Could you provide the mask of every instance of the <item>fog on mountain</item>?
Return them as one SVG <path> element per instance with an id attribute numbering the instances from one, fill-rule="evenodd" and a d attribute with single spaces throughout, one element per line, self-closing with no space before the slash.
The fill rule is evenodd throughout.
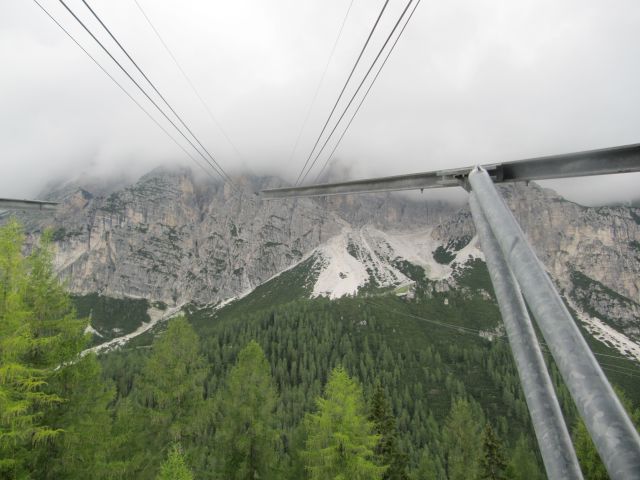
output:
<path id="1" fill-rule="evenodd" d="M 0 177 L 0 479 L 447 479 L 637 478 L 640 473 L 640 201 L 636 185 L 640 174 L 639 109 L 640 8 L 629 0 L 612 9 L 593 1 L 429 4 L 416 0 L 289 2 L 123 2 L 37 0 L 5 7 L 0 19 L 3 115 L 0 141 L 4 172 Z"/>

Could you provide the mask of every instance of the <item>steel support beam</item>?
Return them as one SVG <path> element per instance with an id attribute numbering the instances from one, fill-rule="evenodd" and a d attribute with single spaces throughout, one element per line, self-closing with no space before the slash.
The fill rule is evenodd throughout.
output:
<path id="1" fill-rule="evenodd" d="M 485 169 L 475 168 L 469 176 L 469 182 L 473 191 L 506 260 L 517 280 L 581 416 L 612 479 L 617 480 L 640 478 L 640 437 L 550 279 L 526 239 L 514 216 L 501 197 Z"/>
<path id="2" fill-rule="evenodd" d="M 583 476 L 547 368 L 520 289 L 481 210 L 474 193 L 470 192 L 469 203 L 476 230 L 485 256 L 486 262 L 517 369 L 548 478 L 552 480 L 582 480 Z"/>
<path id="3" fill-rule="evenodd" d="M 0 209 L 23 210 L 55 210 L 59 204 L 56 202 L 51 202 L 31 200 L 7 199 L 0 198 Z"/>
<path id="4" fill-rule="evenodd" d="M 556 155 L 482 166 L 491 176 L 495 183 L 549 179 L 633 172 L 640 172 L 640 144 Z M 263 198 L 270 199 L 362 193 L 384 192 L 406 190 L 439 188 L 457 186 L 467 178 L 473 167 L 463 168 L 360 180 L 308 186 L 272 189 L 262 191 Z"/>

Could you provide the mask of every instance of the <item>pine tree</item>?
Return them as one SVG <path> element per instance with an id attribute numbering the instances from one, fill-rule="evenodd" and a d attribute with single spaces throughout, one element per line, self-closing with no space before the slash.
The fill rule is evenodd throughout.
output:
<path id="1" fill-rule="evenodd" d="M 154 340 L 151 353 L 135 382 L 132 405 L 124 402 L 118 428 L 128 438 L 129 450 L 139 453 L 132 465 L 133 470 L 129 475 L 139 478 L 148 478 L 157 471 L 152 466 L 160 463 L 159 454 L 173 442 L 180 442 L 191 452 L 191 446 L 199 444 L 201 449 L 207 447 L 198 441 L 209 427 L 211 423 L 211 410 L 204 397 L 204 384 L 208 369 L 204 358 L 200 352 L 200 341 L 190 324 L 181 316 L 171 320 L 166 331 Z M 127 447 L 121 452 L 127 455 Z"/>
<path id="2" fill-rule="evenodd" d="M 407 456 L 400 450 L 398 435 L 396 418 L 394 417 L 390 403 L 381 384 L 378 383 L 375 388 L 370 407 L 369 420 L 374 424 L 374 433 L 380 436 L 378 443 L 375 448 L 374 451 L 379 460 L 380 465 L 389 465 L 382 478 L 385 480 L 407 480 Z"/>
<path id="3" fill-rule="evenodd" d="M 580 465 L 585 477 L 591 480 L 609 480 L 609 476 L 607 472 L 606 468 L 602 462 L 583 420 L 579 419 L 573 432 L 573 436 L 576 453 L 579 459 Z"/>
<path id="4" fill-rule="evenodd" d="M 34 449 L 51 444 L 62 434 L 63 429 L 46 423 L 45 416 L 52 408 L 66 400 L 49 384 L 57 369 L 76 360 L 85 342 L 83 334 L 83 322 L 77 320 L 69 298 L 53 274 L 50 246 L 50 235 L 45 234 L 26 259 L 21 253 L 24 241 L 21 227 L 14 219 L 0 229 L 0 473 L 10 477 L 26 476 L 26 463 L 33 464 Z"/>
<path id="5" fill-rule="evenodd" d="M 387 467 L 377 465 L 374 461 L 374 450 L 380 439 L 379 435 L 374 434 L 372 421 L 367 421 L 361 387 L 349 377 L 343 367 L 337 367 L 331 373 L 325 389 L 324 397 L 317 398 L 318 413 L 305 415 L 305 424 L 307 432 L 306 448 L 304 454 L 307 470 L 312 480 L 337 479 L 363 480 L 368 479 L 381 479 Z"/>
<path id="6" fill-rule="evenodd" d="M 412 473 L 411 478 L 414 480 L 438 480 L 444 477 L 441 465 L 437 461 L 433 454 L 432 454 L 426 446 L 422 451 L 419 460 L 417 468 Z"/>
<path id="7" fill-rule="evenodd" d="M 278 436 L 275 428 L 274 415 L 277 399 L 276 391 L 272 380 L 270 367 L 260 346 L 252 340 L 238 355 L 238 359 L 228 376 L 225 386 L 218 399 L 218 422 L 215 439 L 217 458 L 216 467 L 221 477 L 230 480 L 246 480 L 258 478 L 270 478 L 276 465 L 276 448 Z"/>
<path id="8" fill-rule="evenodd" d="M 159 475 L 157 476 L 156 480 L 193 480 L 193 475 L 187 466 L 179 444 L 173 444 L 169 451 L 167 458 L 161 466 Z"/>
<path id="9" fill-rule="evenodd" d="M 101 379 L 101 368 L 95 354 L 90 354 L 77 361 L 57 370 L 49 385 L 64 398 L 65 402 L 52 408 L 45 417 L 46 422 L 64 430 L 55 442 L 40 449 L 38 461 L 42 479 L 79 478 L 106 479 L 123 478 L 126 470 L 126 462 L 116 460 L 113 454 L 122 439 L 113 432 L 111 413 L 108 408 L 115 398 L 115 390 L 112 384 Z"/>
<path id="10" fill-rule="evenodd" d="M 443 432 L 443 447 L 445 458 L 445 467 L 447 475 L 450 480 L 463 480 L 477 478 L 479 471 L 479 463 L 482 445 L 482 416 L 478 406 L 474 409 L 471 403 L 461 397 L 454 401 L 449 414 L 445 421 Z"/>
<path id="11" fill-rule="evenodd" d="M 487 421 L 483 434 L 483 449 L 482 456 L 480 460 L 480 478 L 484 480 L 501 480 L 505 479 L 505 472 L 507 465 L 505 460 L 502 446 L 497 436 L 490 423 Z"/>
<path id="12" fill-rule="evenodd" d="M 542 474 L 540 467 L 530 444 L 527 440 L 524 435 L 520 435 L 517 441 L 510 460 L 507 471 L 507 478 L 514 480 L 541 480 L 546 477 Z"/>

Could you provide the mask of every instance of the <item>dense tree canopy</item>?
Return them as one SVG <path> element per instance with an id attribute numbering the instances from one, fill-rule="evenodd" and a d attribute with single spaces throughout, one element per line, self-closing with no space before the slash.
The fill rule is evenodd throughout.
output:
<path id="1" fill-rule="evenodd" d="M 184 457 L 178 444 L 173 444 L 168 453 L 167 458 L 160 467 L 160 472 L 156 479 L 157 480 L 193 480 L 193 475 L 186 464 Z"/>
<path id="2" fill-rule="evenodd" d="M 261 348 L 255 341 L 251 341 L 239 354 L 237 362 L 228 375 L 225 386 L 217 400 L 217 429 L 215 437 L 216 453 L 216 468 L 220 474 L 220 478 L 243 480 L 270 478 L 274 474 L 276 463 L 276 447 L 278 436 L 275 426 L 274 412 L 276 405 L 277 397 L 268 363 Z"/>

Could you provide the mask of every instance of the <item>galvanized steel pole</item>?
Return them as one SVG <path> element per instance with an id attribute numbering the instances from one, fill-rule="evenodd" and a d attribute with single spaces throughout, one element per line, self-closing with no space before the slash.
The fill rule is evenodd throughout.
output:
<path id="1" fill-rule="evenodd" d="M 554 286 L 526 239 L 524 234 L 485 170 L 477 168 L 471 172 L 468 179 L 484 215 L 501 248 L 503 255 L 514 274 L 548 345 L 565 382 L 611 478 L 615 480 L 640 479 L 640 437 L 637 432 Z"/>
<path id="2" fill-rule="evenodd" d="M 505 327 L 511 349 L 513 354 L 547 474 L 551 480 L 582 480 L 583 476 L 548 372 L 542 355 L 538 341 L 518 285 L 482 212 L 473 191 L 468 199 L 475 226 L 480 241 Z"/>

